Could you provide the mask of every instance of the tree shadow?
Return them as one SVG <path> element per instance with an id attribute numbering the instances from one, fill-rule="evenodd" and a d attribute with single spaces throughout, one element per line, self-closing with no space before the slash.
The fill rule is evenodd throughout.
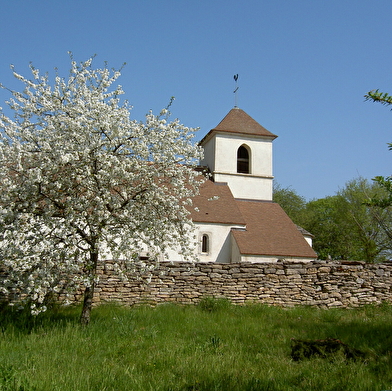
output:
<path id="1" fill-rule="evenodd" d="M 5 302 L 0 303 L 0 332 L 3 333 L 12 330 L 19 333 L 28 334 L 38 329 L 48 329 L 61 327 L 71 323 L 78 324 L 80 313 L 80 306 L 70 306 L 66 307 L 55 304 L 51 304 L 46 311 L 37 315 L 32 315 L 28 305 L 22 307 L 18 305 L 11 305 Z"/>

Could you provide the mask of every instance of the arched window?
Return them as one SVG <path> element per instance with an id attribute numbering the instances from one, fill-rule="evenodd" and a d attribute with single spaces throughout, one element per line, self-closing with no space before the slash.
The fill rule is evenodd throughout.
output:
<path id="1" fill-rule="evenodd" d="M 243 145 L 238 148 L 237 155 L 237 173 L 242 173 L 249 174 L 250 172 L 250 164 L 249 153 L 248 149 L 244 146 Z"/>
<path id="2" fill-rule="evenodd" d="M 209 251 L 209 236 L 207 234 L 203 234 L 202 236 L 201 243 L 201 252 L 204 253 L 208 253 Z"/>

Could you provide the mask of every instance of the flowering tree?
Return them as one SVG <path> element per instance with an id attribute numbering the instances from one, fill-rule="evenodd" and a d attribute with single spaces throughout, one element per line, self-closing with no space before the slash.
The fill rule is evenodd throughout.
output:
<path id="1" fill-rule="evenodd" d="M 31 65 L 32 79 L 27 79 L 13 70 L 13 75 L 25 85 L 22 92 L 11 91 L 13 97 L 7 103 L 14 113 L 14 119 L 9 118 L 0 109 L 0 261 L 8 276 L 0 284 L 1 292 L 28 299 L 35 314 L 45 310 L 45 296 L 58 292 L 68 283 L 85 287 L 81 323 L 89 323 L 94 290 L 97 280 L 97 263 L 110 257 L 115 260 L 135 259 L 142 248 L 148 248 L 152 257 L 171 247 L 180 248 L 185 257 L 191 257 L 190 234 L 192 228 L 186 208 L 203 179 L 193 168 L 201 156 L 201 149 L 192 142 L 195 129 L 185 127 L 177 120 L 169 121 L 167 108 L 158 115 L 147 114 L 144 123 L 130 119 L 130 108 L 127 102 L 121 103 L 119 97 L 123 92 L 121 86 L 112 86 L 120 75 L 120 71 L 92 68 L 93 58 L 77 64 L 71 57 L 71 67 L 68 79 L 56 75 L 53 82 Z"/>

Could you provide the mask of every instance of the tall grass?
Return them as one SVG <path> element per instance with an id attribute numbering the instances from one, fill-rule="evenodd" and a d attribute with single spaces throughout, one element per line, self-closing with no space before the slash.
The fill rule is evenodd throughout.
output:
<path id="1" fill-rule="evenodd" d="M 27 313 L 3 308 L 0 321 L 0 390 L 30 391 L 61 390 L 71 391 L 126 390 L 198 391 L 313 390 L 356 390 L 392 390 L 392 306 L 372 306 L 349 310 L 323 310 L 306 307 L 287 309 L 258 305 L 234 306 L 225 301 L 206 298 L 199 306 L 161 305 L 155 308 L 146 307 L 128 308 L 107 305 L 94 309 L 91 323 L 87 328 L 78 325 L 79 308 L 54 309 L 38 318 L 33 318 Z M 297 362 L 291 359 L 291 338 L 302 339 L 337 338 L 352 347 L 367 352 L 367 359 L 354 361 L 338 356 L 325 359 L 317 357 Z"/>

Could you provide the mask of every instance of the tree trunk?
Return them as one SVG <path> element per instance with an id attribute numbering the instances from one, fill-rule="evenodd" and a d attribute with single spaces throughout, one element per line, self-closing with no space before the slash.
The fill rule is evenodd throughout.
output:
<path id="1" fill-rule="evenodd" d="M 85 326 L 89 324 L 90 320 L 90 317 L 93 301 L 96 277 L 96 272 L 98 260 L 98 252 L 90 252 L 90 261 L 88 273 L 89 274 L 90 286 L 86 286 L 84 293 L 84 296 L 82 312 L 80 318 L 80 323 Z"/>
<path id="2" fill-rule="evenodd" d="M 92 282 L 91 286 L 85 288 L 82 312 L 80 318 L 80 323 L 85 326 L 89 324 L 90 320 L 90 316 L 93 302 L 94 288 L 95 282 Z"/>

